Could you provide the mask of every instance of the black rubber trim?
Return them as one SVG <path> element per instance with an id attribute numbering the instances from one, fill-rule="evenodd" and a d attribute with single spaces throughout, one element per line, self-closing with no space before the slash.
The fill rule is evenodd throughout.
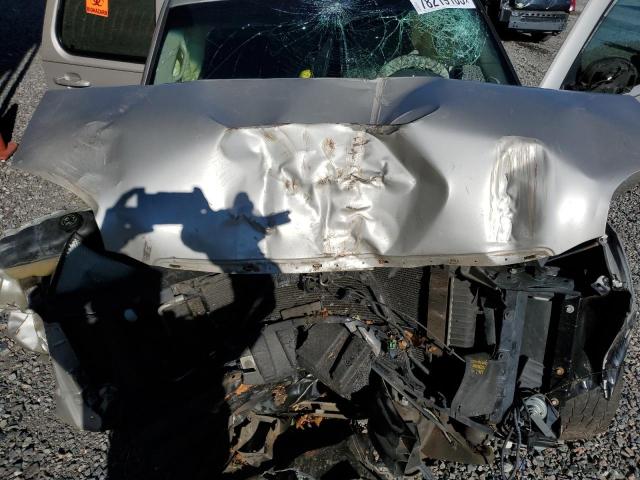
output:
<path id="1" fill-rule="evenodd" d="M 100 236 L 92 211 L 81 211 L 79 212 L 64 212 L 59 215 L 47 217 L 36 223 L 13 233 L 0 238 L 0 268 L 5 270 L 36 262 L 58 257 L 61 255 L 68 240 L 76 232 L 85 238 L 96 237 Z"/>

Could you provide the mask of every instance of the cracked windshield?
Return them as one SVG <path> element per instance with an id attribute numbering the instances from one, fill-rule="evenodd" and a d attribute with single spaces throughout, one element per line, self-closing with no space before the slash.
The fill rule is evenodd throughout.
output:
<path id="1" fill-rule="evenodd" d="M 426 76 L 511 84 L 515 81 L 509 69 L 502 61 L 494 38 L 483 15 L 471 0 L 274 0 L 268 2 L 249 0 L 222 1 L 173 7 L 169 13 L 164 37 L 154 72 L 154 83 L 184 82 L 201 79 L 338 77 L 362 79 Z"/>

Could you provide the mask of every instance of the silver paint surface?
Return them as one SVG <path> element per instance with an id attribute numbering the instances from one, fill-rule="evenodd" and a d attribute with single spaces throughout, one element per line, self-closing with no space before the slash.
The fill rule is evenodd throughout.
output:
<path id="1" fill-rule="evenodd" d="M 49 354 L 48 344 L 44 324 L 40 316 L 32 310 L 21 311 L 17 309 L 9 308 L 4 311 L 7 316 L 7 332 L 10 337 L 24 348 L 35 353 L 45 354 Z"/>
<path id="2" fill-rule="evenodd" d="M 149 264 L 209 271 L 273 271 L 294 272 L 437 264 L 483 265 L 508 264 L 559 253 L 604 234 L 609 203 L 616 190 L 633 182 L 640 169 L 640 105 L 631 97 L 564 92 L 429 78 L 392 78 L 373 81 L 338 79 L 216 80 L 159 86 L 140 86 L 48 92 L 33 118 L 14 165 L 59 183 L 82 197 L 94 210 L 107 247 Z"/>

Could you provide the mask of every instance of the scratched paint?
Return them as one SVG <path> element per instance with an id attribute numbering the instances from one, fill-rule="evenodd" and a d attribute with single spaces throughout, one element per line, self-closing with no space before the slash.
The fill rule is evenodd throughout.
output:
<path id="1" fill-rule="evenodd" d="M 498 143 L 496 150 L 496 159 L 490 178 L 490 201 L 487 230 L 489 242 L 507 243 L 517 240 L 523 240 L 534 235 L 538 220 L 539 206 L 544 199 L 545 189 L 545 184 L 547 176 L 545 171 L 546 157 L 544 146 L 536 140 L 519 137 L 503 137 Z"/>

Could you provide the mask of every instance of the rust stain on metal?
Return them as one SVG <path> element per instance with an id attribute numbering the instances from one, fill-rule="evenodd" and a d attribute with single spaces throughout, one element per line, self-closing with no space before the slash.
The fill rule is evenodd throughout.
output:
<path id="1" fill-rule="evenodd" d="M 322 186 L 330 184 L 332 181 L 332 179 L 328 176 L 324 177 L 323 177 L 316 181 L 316 183 L 318 186 Z"/>
<path id="2" fill-rule="evenodd" d="M 287 193 L 291 195 L 295 195 L 298 191 L 300 187 L 300 186 L 296 180 L 297 179 L 285 179 L 284 182 L 285 189 Z"/>
<path id="3" fill-rule="evenodd" d="M 303 429 L 309 427 L 316 426 L 316 427 L 320 426 L 321 422 L 323 421 L 323 417 L 315 415 L 310 414 L 306 414 L 296 419 L 295 425 L 296 429 Z"/>
<path id="4" fill-rule="evenodd" d="M 324 154 L 328 159 L 332 158 L 335 152 L 336 147 L 335 142 L 332 138 L 326 137 L 322 143 L 322 150 Z"/>
<path id="5" fill-rule="evenodd" d="M 275 142 L 276 141 L 276 137 L 275 136 L 271 131 L 267 130 L 263 130 L 263 137 L 267 140 L 271 142 Z"/>
<path id="6" fill-rule="evenodd" d="M 226 400 L 233 396 L 239 396 L 251 390 L 252 386 L 250 385 L 244 384 L 240 384 L 234 391 L 226 395 L 225 400 Z"/>
<path id="7" fill-rule="evenodd" d="M 284 385 L 277 385 L 272 392 L 273 400 L 274 398 L 274 403 L 278 406 L 282 406 L 286 402 L 287 396 L 286 389 Z"/>
<path id="8" fill-rule="evenodd" d="M 409 330 L 404 330 L 403 333 L 404 339 L 409 343 L 415 347 L 421 348 L 425 346 L 426 341 L 426 337 L 423 336 Z"/>
<path id="9" fill-rule="evenodd" d="M 241 452 L 236 451 L 233 455 L 233 456 L 230 462 L 233 466 L 237 467 L 241 467 L 247 465 L 247 461 L 244 457 Z"/>

